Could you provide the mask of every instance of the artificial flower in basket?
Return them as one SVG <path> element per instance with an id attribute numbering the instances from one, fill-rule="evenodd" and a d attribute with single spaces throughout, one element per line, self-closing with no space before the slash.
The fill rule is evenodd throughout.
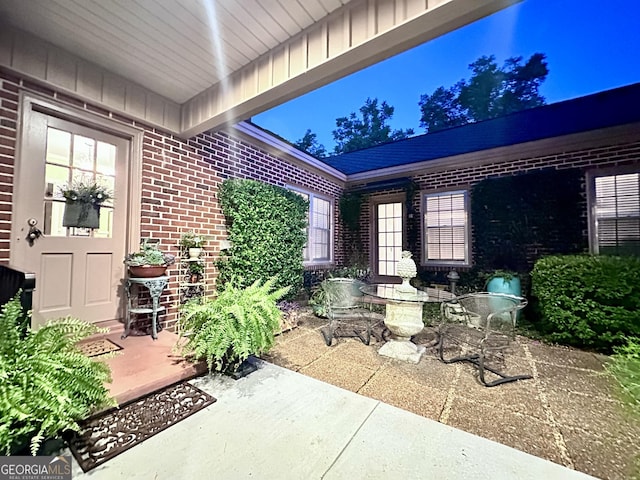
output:
<path id="1" fill-rule="evenodd" d="M 65 199 L 65 207 L 63 219 L 63 227 L 70 227 L 89 228 L 93 229 L 100 227 L 100 208 L 102 204 L 113 197 L 112 192 L 107 188 L 94 181 L 78 180 L 61 189 L 61 194 Z"/>

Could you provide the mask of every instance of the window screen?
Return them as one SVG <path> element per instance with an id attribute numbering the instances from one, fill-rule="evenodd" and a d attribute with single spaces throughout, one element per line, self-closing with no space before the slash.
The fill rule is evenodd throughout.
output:
<path id="1" fill-rule="evenodd" d="M 423 197 L 423 224 L 425 256 L 426 263 L 457 263 L 464 264 L 468 263 L 467 199 L 467 191 L 457 191 L 433 194 L 428 194 Z"/>
<path id="2" fill-rule="evenodd" d="M 640 174 L 636 173 L 619 175 L 595 177 L 595 249 L 596 253 L 607 254 L 640 254 Z"/>

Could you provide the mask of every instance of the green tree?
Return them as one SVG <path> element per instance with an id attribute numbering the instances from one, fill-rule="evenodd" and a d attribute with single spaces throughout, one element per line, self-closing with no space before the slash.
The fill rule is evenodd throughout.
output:
<path id="1" fill-rule="evenodd" d="M 317 140 L 317 136 L 314 132 L 313 134 L 310 129 L 307 129 L 305 134 L 302 138 L 297 141 L 293 143 L 297 148 L 317 158 L 323 158 L 327 156 L 326 150 L 323 144 L 320 144 Z"/>
<path id="2" fill-rule="evenodd" d="M 546 100 L 539 93 L 540 86 L 549 73 L 544 54 L 535 53 L 523 64 L 523 57 L 511 57 L 506 60 L 503 67 L 498 67 L 494 55 L 481 57 L 468 66 L 473 72 L 469 80 L 462 79 L 450 88 L 439 87 L 430 95 L 422 95 L 419 104 L 421 112 L 421 126 L 429 132 L 498 117 L 526 109 L 544 105 Z"/>
<path id="3" fill-rule="evenodd" d="M 334 149 L 334 154 L 339 154 L 357 150 L 396 140 L 400 140 L 408 137 L 414 133 L 413 129 L 399 130 L 392 130 L 387 123 L 393 115 L 395 109 L 384 101 L 378 106 L 378 98 L 371 99 L 367 98 L 364 105 L 359 110 L 363 118 L 359 118 L 353 111 L 348 117 L 340 117 L 336 119 L 337 129 L 332 132 L 336 145 Z"/>

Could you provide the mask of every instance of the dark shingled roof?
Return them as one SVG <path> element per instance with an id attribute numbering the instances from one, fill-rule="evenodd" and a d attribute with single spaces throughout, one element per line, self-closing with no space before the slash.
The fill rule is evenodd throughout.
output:
<path id="1" fill-rule="evenodd" d="M 494 148 L 631 123 L 640 121 L 640 82 L 631 85 L 519 112 L 502 117 L 422 135 L 369 148 L 321 159 L 322 161 L 346 174 L 354 174 L 383 168 L 420 162 Z"/>

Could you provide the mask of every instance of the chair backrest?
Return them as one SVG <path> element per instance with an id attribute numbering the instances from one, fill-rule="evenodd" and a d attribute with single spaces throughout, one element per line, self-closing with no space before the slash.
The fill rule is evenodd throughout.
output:
<path id="1" fill-rule="evenodd" d="M 360 307 L 363 295 L 359 288 L 365 284 L 357 279 L 347 278 L 328 278 L 323 286 L 325 293 L 325 301 L 328 309 L 348 309 Z"/>
<path id="2" fill-rule="evenodd" d="M 527 300 L 523 297 L 500 293 L 476 292 L 456 297 L 444 303 L 443 308 L 444 316 L 449 315 L 448 320 L 466 321 L 469 326 L 499 330 L 513 329 L 516 325 L 517 312 L 527 305 Z"/>

